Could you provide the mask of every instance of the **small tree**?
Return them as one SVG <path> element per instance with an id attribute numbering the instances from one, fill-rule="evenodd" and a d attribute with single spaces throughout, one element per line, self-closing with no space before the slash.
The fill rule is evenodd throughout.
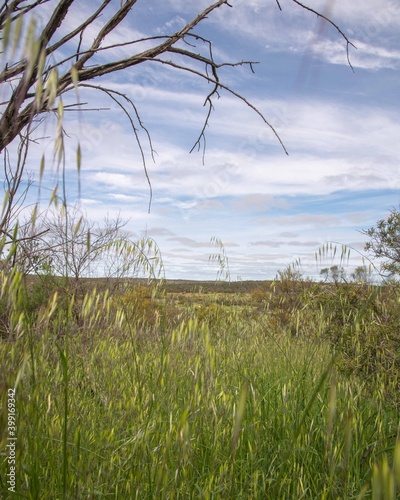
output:
<path id="1" fill-rule="evenodd" d="M 346 282 L 346 274 L 345 270 L 342 266 L 338 265 L 333 265 L 332 267 L 326 268 L 321 269 L 320 274 L 326 283 L 327 282 L 336 284 Z"/>
<path id="2" fill-rule="evenodd" d="M 393 278 L 400 275 L 400 213 L 398 209 L 393 208 L 386 219 L 382 219 L 378 221 L 375 227 L 361 231 L 371 239 L 365 244 L 365 250 L 369 252 L 373 257 L 381 260 L 380 269 L 381 275 L 386 278 Z"/>
<path id="3" fill-rule="evenodd" d="M 109 244 L 121 237 L 120 231 L 127 224 L 118 217 L 114 220 L 107 217 L 101 225 L 90 221 L 84 213 L 75 205 L 65 210 L 61 209 L 53 212 L 48 218 L 44 219 L 44 224 L 48 224 L 49 232 L 47 239 L 47 250 L 51 258 L 52 266 L 56 274 L 73 278 L 76 281 L 83 277 L 95 274 L 94 268 L 100 264 L 101 255 Z"/>
<path id="4" fill-rule="evenodd" d="M 359 284 L 370 284 L 372 280 L 372 271 L 371 266 L 361 265 L 362 266 L 357 266 L 354 270 L 351 275 L 352 280 L 356 283 Z"/>
<path id="5" fill-rule="evenodd" d="M 278 275 L 277 278 L 279 282 L 286 283 L 292 283 L 304 281 L 303 273 L 300 268 L 300 263 L 301 262 L 297 261 L 291 264 L 284 269 L 278 271 Z"/>
<path id="6" fill-rule="evenodd" d="M 129 233 L 123 230 L 127 222 L 122 220 L 120 216 L 113 218 L 106 217 L 102 224 L 90 221 L 85 213 L 77 206 L 55 207 L 37 216 L 34 225 L 31 217 L 23 227 L 25 236 L 20 238 L 20 243 L 17 247 L 16 261 L 20 270 L 25 274 L 32 273 L 41 275 L 46 274 L 66 278 L 75 290 L 83 278 L 94 277 L 99 275 L 119 281 L 123 278 L 131 278 L 137 276 L 142 270 L 145 275 L 156 275 L 160 269 L 161 261 L 157 248 L 153 241 L 145 238 L 138 241 L 132 241 Z"/>

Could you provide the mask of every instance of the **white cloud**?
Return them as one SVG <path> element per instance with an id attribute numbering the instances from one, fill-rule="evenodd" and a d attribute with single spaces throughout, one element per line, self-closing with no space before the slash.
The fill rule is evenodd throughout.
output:
<path id="1" fill-rule="evenodd" d="M 240 211 L 265 211 L 273 207 L 282 208 L 287 208 L 288 204 L 287 200 L 276 198 L 268 194 L 253 193 L 249 194 L 245 194 L 236 200 L 233 204 L 234 208 Z"/>
<path id="2" fill-rule="evenodd" d="M 392 49 L 367 43 L 354 39 L 354 43 L 357 50 L 350 48 L 349 53 L 350 64 L 355 68 L 376 70 L 379 69 L 397 69 L 400 65 L 400 51 L 396 49 Z M 348 64 L 347 55 L 342 42 L 336 40 L 320 39 L 312 46 L 313 53 L 319 57 L 333 64 Z"/>
<path id="3" fill-rule="evenodd" d="M 218 21 L 227 31 L 253 40 L 257 44 L 266 46 L 269 52 L 280 51 L 278 52 L 309 53 L 320 59 L 335 64 L 347 65 L 346 42 L 334 27 L 322 19 L 294 4 L 291 0 L 281 0 L 282 12 L 280 12 L 275 2 L 267 3 L 263 0 L 239 0 L 233 3 L 234 8 L 229 11 L 217 13 Z M 397 33 L 400 27 L 400 6 L 391 0 L 381 0 L 378 7 L 376 0 L 357 0 L 350 2 L 343 0 L 328 2 L 324 0 L 309 0 L 303 3 L 330 18 L 348 37 L 357 47 L 357 51 L 350 47 L 350 59 L 353 66 L 366 69 L 389 68 L 397 68 L 399 63 L 398 51 L 396 47 L 390 47 L 392 39 L 397 39 Z"/>
<path id="4" fill-rule="evenodd" d="M 232 196 L 243 197 L 235 208 L 277 205 L 276 196 L 292 194 L 328 194 L 341 189 L 355 190 L 400 187 L 398 161 L 400 128 L 395 114 L 376 107 L 343 106 L 318 100 L 279 102 L 272 105 L 290 109 L 290 117 L 280 132 L 291 154 L 287 158 L 265 126 L 263 130 L 253 121 L 251 112 L 232 99 L 227 98 L 224 105 L 216 112 L 208 134 L 210 146 L 206 149 L 205 166 L 200 153 L 189 155 L 187 150 L 173 142 L 174 134 L 173 129 L 167 142 L 157 140 L 157 132 L 152 138 L 159 154 L 155 164 L 149 163 L 148 169 L 155 196 L 154 202 L 186 211 L 190 209 L 208 210 L 213 202 L 215 210 L 221 208 L 220 198 Z M 132 139 L 130 131 L 118 126 L 113 131 L 109 128 L 103 132 L 93 126 L 81 138 L 83 149 L 88 136 L 93 150 L 84 150 L 83 180 L 90 189 L 97 186 L 111 199 L 122 202 L 146 199 L 150 194 L 140 157 L 131 145 Z M 169 93 L 165 92 L 158 102 L 159 116 L 167 116 L 170 108 Z M 268 109 L 269 101 L 256 101 L 258 107 Z"/>
<path id="5" fill-rule="evenodd" d="M 172 237 L 168 238 L 169 241 L 183 245 L 184 247 L 197 248 L 210 248 L 211 246 L 210 242 L 208 241 L 197 241 L 193 239 L 185 237 L 181 237 L 175 236 L 176 237 Z"/>
<path id="6" fill-rule="evenodd" d="M 121 193 L 112 193 L 107 196 L 112 199 L 121 202 L 125 202 L 127 203 L 134 202 L 142 199 L 137 196 L 128 195 Z"/>

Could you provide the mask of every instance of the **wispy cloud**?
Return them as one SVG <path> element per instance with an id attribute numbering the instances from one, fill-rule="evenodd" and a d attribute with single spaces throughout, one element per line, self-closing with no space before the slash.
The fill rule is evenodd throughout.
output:
<path id="1" fill-rule="evenodd" d="M 279 248 L 285 246 L 294 246 L 299 247 L 299 240 L 291 240 L 287 241 L 274 239 L 275 240 L 264 240 L 252 242 L 249 243 L 250 246 L 262 246 L 274 248 Z M 322 242 L 315 240 L 313 241 L 301 241 L 301 247 L 308 247 L 317 248 Z"/>
<path id="2" fill-rule="evenodd" d="M 300 53 L 306 53 L 333 64 L 347 65 L 346 43 L 334 27 L 322 19 L 296 5 L 290 0 L 280 2 L 283 9 L 281 13 L 274 2 L 267 4 L 262 0 L 242 1 L 233 2 L 233 11 L 225 13 L 218 12 L 219 20 L 225 29 L 244 37 L 250 37 L 259 43 L 264 43 L 269 51 Z M 394 46 L 390 46 L 400 26 L 400 5 L 390 0 L 382 0 L 377 7 L 376 0 L 346 2 L 339 0 L 328 3 L 322 0 L 307 1 L 306 5 L 325 15 L 340 27 L 357 48 L 357 51 L 350 47 L 350 57 L 352 66 L 367 69 L 390 68 L 398 68 L 399 62 L 398 49 Z"/>
<path id="3" fill-rule="evenodd" d="M 211 246 L 210 242 L 209 241 L 207 242 L 197 241 L 193 239 L 185 237 L 180 237 L 177 236 L 173 237 L 167 239 L 170 241 L 176 243 L 178 243 L 186 247 L 195 248 L 210 248 Z"/>

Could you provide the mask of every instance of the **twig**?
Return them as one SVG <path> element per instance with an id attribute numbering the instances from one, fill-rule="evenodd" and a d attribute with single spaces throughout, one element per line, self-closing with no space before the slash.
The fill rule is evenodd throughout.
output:
<path id="1" fill-rule="evenodd" d="M 291 0 L 296 4 L 308 11 L 323 19 L 333 26 L 343 38 L 346 42 L 346 50 L 347 60 L 349 65 L 354 73 L 354 69 L 351 63 L 349 55 L 349 46 L 352 46 L 355 50 L 357 48 L 349 39 L 336 23 L 334 23 L 331 19 L 314 9 L 309 7 L 297 0 Z"/>
<path id="2" fill-rule="evenodd" d="M 145 156 L 141 141 L 138 134 L 138 131 L 134 123 L 130 114 L 125 107 L 115 96 L 116 94 L 124 99 L 132 106 L 139 124 L 146 134 L 149 142 L 152 159 L 154 160 L 154 155 L 155 151 L 153 148 L 150 133 L 144 125 L 142 121 L 135 105 L 131 99 L 124 94 L 115 90 L 103 87 L 99 85 L 85 84 L 81 84 L 80 86 L 99 90 L 107 94 L 123 111 L 126 115 L 132 127 L 139 149 L 145 174 L 149 187 L 149 202 L 148 211 L 150 214 L 152 199 L 152 187 L 148 172 L 148 170 Z"/>

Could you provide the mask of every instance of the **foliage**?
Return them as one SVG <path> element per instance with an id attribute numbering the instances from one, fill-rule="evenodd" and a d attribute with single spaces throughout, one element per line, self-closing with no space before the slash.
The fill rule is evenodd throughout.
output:
<path id="1" fill-rule="evenodd" d="M 155 242 L 147 237 L 133 242 L 129 234 L 121 231 L 125 224 L 119 217 L 115 219 L 106 218 L 103 225 L 92 223 L 77 206 L 62 206 L 27 218 L 20 231 L 17 225 L 16 237 L 9 250 L 3 245 L 4 265 L 1 272 L 0 319 L 0 336 L 11 339 L 17 335 L 16 325 L 27 320 L 45 306 L 54 293 L 58 294 L 59 308 L 63 302 L 67 310 L 74 314 L 78 329 L 83 324 L 80 311 L 86 293 L 92 288 L 90 280 L 97 276 L 99 267 L 102 273 L 101 288 L 112 294 L 126 287 L 133 278 L 144 276 L 160 278 L 163 272 L 163 266 L 159 250 Z M 6 265 L 12 261 L 13 265 Z"/>
<path id="2" fill-rule="evenodd" d="M 351 275 L 352 280 L 356 283 L 359 284 L 372 284 L 372 273 L 373 267 L 371 264 L 368 266 L 364 265 L 358 266 L 355 268 Z"/>
<path id="3" fill-rule="evenodd" d="M 337 265 L 333 265 L 328 268 L 325 268 L 321 269 L 320 274 L 324 281 L 327 282 L 336 283 L 345 282 L 346 280 L 346 274 L 345 269 L 341 266 Z"/>
<path id="4" fill-rule="evenodd" d="M 325 327 L 324 335 L 328 338 L 335 349 L 341 353 L 342 368 L 349 373 L 358 373 L 365 379 L 373 379 L 377 378 L 383 380 L 387 396 L 400 405 L 398 397 L 398 385 L 400 381 L 400 361 L 397 354 L 400 348 L 399 322 L 400 318 L 397 305 L 400 297 L 396 288 L 382 288 L 375 286 L 343 284 L 335 288 L 331 286 L 325 287 L 318 286 L 313 289 L 312 300 L 316 308 L 320 308 L 324 317 Z"/>
<path id="5" fill-rule="evenodd" d="M 382 275 L 387 278 L 395 277 L 400 275 L 400 212 L 396 209 L 392 209 L 389 215 L 386 219 L 382 219 L 378 221 L 375 227 L 361 231 L 371 239 L 366 243 L 365 248 L 373 257 L 382 261 L 380 267 Z"/>
<path id="6" fill-rule="evenodd" d="M 212 237 L 210 241 L 212 245 L 217 246 L 218 252 L 209 255 L 209 262 L 217 262 L 218 266 L 216 281 L 222 280 L 230 282 L 231 278 L 230 277 L 229 260 L 222 240 L 216 237 Z"/>
<path id="7" fill-rule="evenodd" d="M 134 323 L 142 321 L 144 326 L 154 326 L 158 321 L 162 308 L 161 301 L 156 301 L 156 295 L 158 294 L 158 290 L 152 288 L 152 287 L 139 284 L 135 286 L 126 288 L 123 292 L 115 295 L 113 302 L 116 308 L 121 308 L 128 319 Z"/>
<path id="8" fill-rule="evenodd" d="M 293 318 L 297 315 L 297 311 L 302 308 L 306 303 L 305 294 L 309 288 L 309 284 L 303 276 L 301 271 L 300 262 L 298 261 L 279 271 L 275 280 L 271 283 L 254 290 L 252 296 L 255 301 L 261 303 L 265 309 L 267 309 L 274 324 L 278 324 L 281 327 L 288 328 L 292 333 L 296 333 L 297 324 Z"/>
<path id="9" fill-rule="evenodd" d="M 330 282 L 313 282 L 305 280 L 298 272 L 293 273 L 293 265 L 279 275 L 283 279 L 263 288 L 256 288 L 252 296 L 255 301 L 263 306 L 257 308 L 258 314 L 265 310 L 268 325 L 274 329 L 281 328 L 296 337 L 316 337 L 329 342 L 332 350 L 338 357 L 337 361 L 343 372 L 352 375 L 356 374 L 368 381 L 374 380 L 382 384 L 386 397 L 396 405 L 400 405 L 398 390 L 400 382 L 400 361 L 398 355 L 400 351 L 400 335 L 399 331 L 400 319 L 398 304 L 400 300 L 399 288 L 396 284 L 381 286 L 368 284 L 364 281 L 341 282 L 337 279 Z M 344 269 L 340 266 L 333 266 L 333 276 L 338 277 L 337 269 Z M 357 271 L 356 276 L 361 277 Z"/>

